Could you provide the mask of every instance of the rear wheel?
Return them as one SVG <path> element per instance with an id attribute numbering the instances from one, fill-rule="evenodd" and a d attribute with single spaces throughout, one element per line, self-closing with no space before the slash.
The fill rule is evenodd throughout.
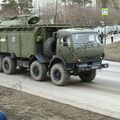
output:
<path id="1" fill-rule="evenodd" d="M 15 73 L 16 69 L 16 64 L 15 60 L 9 57 L 5 57 L 2 62 L 2 68 L 4 73 L 7 74 L 11 74 Z"/>
<path id="2" fill-rule="evenodd" d="M 37 61 L 35 61 L 31 64 L 30 69 L 30 73 L 32 78 L 37 81 L 41 81 L 45 80 L 45 79 L 47 76 L 47 70 L 46 65 L 42 64 L 41 64 Z"/>
<path id="3" fill-rule="evenodd" d="M 2 65 L 3 57 L 4 56 L 0 55 L 0 72 L 4 71 L 2 69 Z"/>
<path id="4" fill-rule="evenodd" d="M 57 64 L 53 65 L 53 66 L 50 73 L 51 77 L 53 83 L 58 86 L 62 86 L 66 85 L 69 81 L 69 75 L 67 71 L 65 70 L 63 65 L 61 64 Z"/>
<path id="5" fill-rule="evenodd" d="M 90 82 L 94 80 L 96 76 L 96 70 L 91 70 L 89 71 L 82 71 L 79 75 L 80 79 L 84 82 Z"/>

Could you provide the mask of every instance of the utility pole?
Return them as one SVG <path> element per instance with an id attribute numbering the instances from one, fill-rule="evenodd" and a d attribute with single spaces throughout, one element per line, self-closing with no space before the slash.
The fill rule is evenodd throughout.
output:
<path id="1" fill-rule="evenodd" d="M 108 8 L 102 8 L 102 15 L 104 18 L 104 28 L 105 38 L 104 43 L 106 46 L 106 22 L 108 21 L 106 21 L 108 14 Z"/>
<path id="2" fill-rule="evenodd" d="M 104 24 L 105 22 L 104 26 L 105 24 L 104 28 L 105 34 L 105 39 L 104 43 L 106 46 L 106 37 L 107 35 L 106 30 L 106 26 L 107 22 L 106 24 L 107 20 L 106 22 L 106 16 L 104 16 Z"/>

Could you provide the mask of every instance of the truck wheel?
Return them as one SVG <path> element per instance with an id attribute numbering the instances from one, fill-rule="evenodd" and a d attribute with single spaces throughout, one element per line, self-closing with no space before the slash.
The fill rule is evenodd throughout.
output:
<path id="1" fill-rule="evenodd" d="M 92 70 L 90 71 L 84 71 L 79 74 L 80 79 L 84 82 L 90 82 L 95 79 L 96 75 L 96 70 Z"/>
<path id="2" fill-rule="evenodd" d="M 53 67 L 51 69 L 51 73 L 50 71 L 51 78 L 53 83 L 58 86 L 62 86 L 66 85 L 69 81 L 69 75 L 67 71 L 65 70 L 63 65 L 61 64 L 57 64 L 53 65 Z"/>
<path id="3" fill-rule="evenodd" d="M 45 80 L 45 79 L 47 76 L 47 69 L 45 65 L 43 64 L 41 64 L 37 61 L 35 61 L 31 64 L 30 69 L 30 73 L 32 78 L 37 81 L 41 81 Z"/>
<path id="4" fill-rule="evenodd" d="M 4 56 L 0 55 L 0 72 L 4 71 L 2 69 L 2 65 L 3 57 Z"/>
<path id="5" fill-rule="evenodd" d="M 4 73 L 7 74 L 11 74 L 15 73 L 16 69 L 16 65 L 15 60 L 10 58 L 11 57 L 5 57 L 2 62 L 2 68 Z"/>

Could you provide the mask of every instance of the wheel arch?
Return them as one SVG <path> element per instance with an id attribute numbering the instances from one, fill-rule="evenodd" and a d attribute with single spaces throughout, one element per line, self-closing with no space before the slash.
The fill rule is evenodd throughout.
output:
<path id="1" fill-rule="evenodd" d="M 33 61 L 38 60 L 38 62 L 46 64 L 47 62 L 47 61 L 43 55 L 31 55 L 29 61 L 29 67 Z"/>
<path id="2" fill-rule="evenodd" d="M 49 66 L 49 71 L 50 71 L 53 65 L 57 63 L 62 63 L 66 69 L 66 63 L 64 59 L 64 58 L 57 56 L 55 56 L 55 58 L 54 56 L 50 62 L 48 68 Z"/>

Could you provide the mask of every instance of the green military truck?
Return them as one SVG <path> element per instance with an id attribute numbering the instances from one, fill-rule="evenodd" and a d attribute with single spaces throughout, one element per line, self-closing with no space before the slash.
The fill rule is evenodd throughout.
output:
<path id="1" fill-rule="evenodd" d="M 52 82 L 56 85 L 61 86 L 66 85 L 69 81 L 70 74 L 71 75 L 79 76 L 82 81 L 85 82 L 90 82 L 95 78 L 97 69 L 107 68 L 109 64 L 102 64 L 102 61 L 104 57 L 104 50 L 103 46 L 100 42 L 98 35 L 95 31 L 89 30 L 84 30 L 77 28 L 73 28 L 69 26 L 61 25 L 42 25 L 38 24 L 39 20 L 40 19 L 36 16 L 32 17 L 28 16 L 17 16 L 1 21 L 0 26 L 0 72 L 4 72 L 6 74 L 14 74 L 18 68 L 23 69 L 29 69 L 31 77 L 35 80 L 38 81 L 42 81 L 46 79 L 48 74 L 50 75 Z"/>

